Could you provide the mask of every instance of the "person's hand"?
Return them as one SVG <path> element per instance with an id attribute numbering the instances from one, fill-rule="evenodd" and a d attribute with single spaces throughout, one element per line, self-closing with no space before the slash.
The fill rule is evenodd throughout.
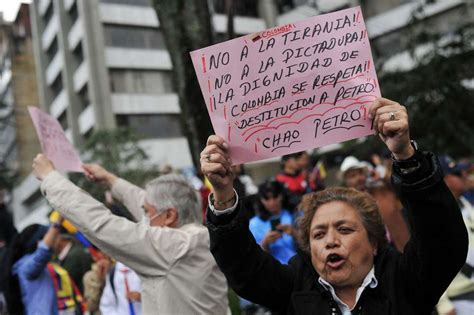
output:
<path id="1" fill-rule="evenodd" d="M 267 251 L 269 250 L 269 246 L 277 240 L 282 236 L 280 232 L 271 230 L 267 233 L 262 241 L 261 245 L 264 250 Z"/>
<path id="2" fill-rule="evenodd" d="M 290 224 L 280 224 L 275 228 L 279 231 L 281 231 L 285 233 L 286 234 L 293 236 L 294 232 L 294 229 L 292 225 Z"/>
<path id="3" fill-rule="evenodd" d="M 114 184 L 117 179 L 117 177 L 113 174 L 109 172 L 104 168 L 98 164 L 84 164 L 83 167 L 86 176 L 88 180 L 102 184 L 110 187 Z"/>
<path id="4" fill-rule="evenodd" d="M 233 186 L 234 175 L 231 168 L 231 160 L 228 151 L 228 144 L 220 137 L 216 135 L 212 135 L 207 139 L 207 144 L 200 156 L 201 168 L 202 173 L 208 178 L 213 187 L 215 202 L 224 202 L 232 199 L 234 195 Z"/>
<path id="5" fill-rule="evenodd" d="M 141 300 L 141 293 L 136 291 L 131 291 L 126 294 L 127 299 L 133 302 L 140 302 Z"/>
<path id="6" fill-rule="evenodd" d="M 415 152 L 410 143 L 409 127 L 407 111 L 405 107 L 393 101 L 383 98 L 379 98 L 370 105 L 369 112 L 369 116 L 373 121 L 373 127 L 376 133 L 385 144 L 392 153 L 395 159 L 400 160 L 404 160 L 410 158 Z"/>
<path id="7" fill-rule="evenodd" d="M 55 169 L 53 163 L 43 154 L 37 154 L 33 161 L 33 165 L 32 166 L 34 175 L 41 181 L 51 172 Z"/>

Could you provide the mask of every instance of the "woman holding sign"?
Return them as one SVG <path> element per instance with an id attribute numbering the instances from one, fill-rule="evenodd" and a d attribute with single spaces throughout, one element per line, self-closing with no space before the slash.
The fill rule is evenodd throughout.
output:
<path id="1" fill-rule="evenodd" d="M 403 254 L 388 248 L 382 221 L 375 202 L 368 194 L 347 188 L 334 188 L 306 195 L 300 206 L 304 212 L 300 225 L 300 245 L 303 251 L 294 256 L 286 266 L 282 264 L 261 249 L 255 242 L 241 213 L 238 197 L 233 190 L 228 145 L 218 136 L 209 137 L 208 144 L 201 154 L 202 172 L 207 175 L 215 190 L 207 213 L 208 227 L 211 237 L 211 250 L 219 266 L 234 289 L 241 296 L 278 312 L 292 314 L 430 314 L 440 297 L 464 263 L 467 251 L 467 235 L 457 203 L 443 182 L 443 176 L 436 157 L 433 153 L 418 151 L 410 141 L 408 121 L 408 116 L 404 107 L 388 99 L 377 99 L 369 108 L 376 132 L 391 152 L 394 159 L 392 181 L 404 205 L 408 209 L 413 232 Z"/>

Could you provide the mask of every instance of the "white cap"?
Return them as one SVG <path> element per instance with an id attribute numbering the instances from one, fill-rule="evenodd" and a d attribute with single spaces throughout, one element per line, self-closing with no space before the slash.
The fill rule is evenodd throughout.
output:
<path id="1" fill-rule="evenodd" d="M 359 169 L 364 168 L 367 166 L 366 165 L 353 156 L 347 156 L 343 161 L 340 167 L 340 171 L 343 173 L 344 173 L 349 170 L 354 169 Z"/>
<path id="2" fill-rule="evenodd" d="M 370 162 L 366 161 L 360 161 L 360 162 L 363 166 L 364 167 L 370 172 L 371 172 L 375 169 L 374 168 Z"/>

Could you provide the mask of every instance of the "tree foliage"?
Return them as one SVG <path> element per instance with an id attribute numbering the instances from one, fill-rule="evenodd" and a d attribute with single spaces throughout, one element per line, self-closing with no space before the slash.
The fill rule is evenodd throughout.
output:
<path id="1" fill-rule="evenodd" d="M 457 157 L 474 155 L 474 125 L 472 121 L 474 117 L 474 94 L 473 85 L 469 86 L 469 80 L 474 80 L 474 23 L 462 25 L 449 35 L 434 33 L 426 28 L 414 34 L 411 40 L 411 48 L 412 56 L 416 61 L 416 65 L 412 70 L 404 72 L 378 73 L 383 96 L 399 101 L 407 107 L 410 117 L 410 125 L 412 137 L 418 140 L 422 147 L 440 153 L 448 153 Z M 415 55 L 416 47 L 421 44 L 431 45 L 432 49 L 421 55 Z"/>
<path id="2" fill-rule="evenodd" d="M 204 101 L 189 53 L 194 50 L 212 45 L 214 37 L 211 22 L 211 16 L 207 0 L 188 1 L 184 0 L 153 0 L 153 4 L 160 22 L 160 27 L 163 33 L 173 66 L 173 80 L 175 89 L 178 94 L 182 120 L 185 133 L 189 143 L 194 165 L 199 166 L 199 154 L 204 147 L 208 137 L 213 131 Z"/>
<path id="3" fill-rule="evenodd" d="M 109 171 L 139 186 L 143 186 L 148 181 L 158 175 L 158 169 L 149 163 L 147 154 L 138 144 L 140 139 L 130 128 L 119 128 L 111 130 L 103 130 L 97 131 L 87 140 L 82 151 L 87 161 L 101 165 Z M 96 199 L 103 201 L 105 189 L 99 185 L 88 182 L 82 174 L 74 174 L 71 178 L 76 184 L 92 195 Z"/>

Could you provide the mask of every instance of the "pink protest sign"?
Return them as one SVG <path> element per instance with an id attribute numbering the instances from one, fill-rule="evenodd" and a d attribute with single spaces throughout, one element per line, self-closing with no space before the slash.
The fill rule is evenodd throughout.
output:
<path id="1" fill-rule="evenodd" d="M 228 141 L 233 162 L 237 164 L 264 159 L 344 141 L 372 134 L 371 122 L 368 118 L 368 105 L 380 95 L 368 38 L 360 7 L 356 7 L 307 19 L 303 21 L 278 27 L 238 38 L 191 52 L 193 63 L 215 132 Z"/>
<path id="2" fill-rule="evenodd" d="M 83 172 L 82 163 L 78 154 L 73 146 L 67 138 L 58 120 L 47 114 L 35 107 L 29 106 L 28 109 L 37 133 L 43 153 L 51 160 L 57 169 L 65 171 Z"/>

